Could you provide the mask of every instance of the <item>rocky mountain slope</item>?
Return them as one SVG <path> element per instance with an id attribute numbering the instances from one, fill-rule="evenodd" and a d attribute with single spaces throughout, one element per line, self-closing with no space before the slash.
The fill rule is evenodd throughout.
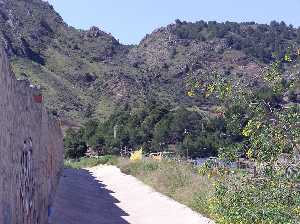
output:
<path id="1" fill-rule="evenodd" d="M 212 77 L 212 73 L 217 72 L 233 80 L 241 79 L 246 83 L 255 86 L 260 79 L 266 65 L 276 58 L 284 55 L 288 47 L 298 47 L 300 40 L 300 30 L 284 24 L 273 22 L 269 25 L 261 25 L 254 23 L 225 23 L 207 22 L 188 23 L 177 20 L 174 24 L 155 30 L 152 34 L 148 35 L 136 46 L 128 46 L 120 44 L 114 37 L 96 27 L 84 31 L 68 26 L 50 4 L 41 0 L 0 0 L 0 36 L 1 42 L 9 56 L 14 71 L 20 79 L 29 79 L 34 83 L 40 85 L 47 99 L 47 106 L 56 111 L 62 116 L 73 119 L 80 122 L 92 117 L 103 119 L 107 118 L 115 106 L 127 106 L 131 108 L 135 108 L 146 100 L 151 98 L 176 106 L 180 104 L 190 106 L 194 105 L 201 106 L 212 103 L 200 98 L 194 99 L 187 96 L 187 81 L 194 78 L 206 80 Z"/>

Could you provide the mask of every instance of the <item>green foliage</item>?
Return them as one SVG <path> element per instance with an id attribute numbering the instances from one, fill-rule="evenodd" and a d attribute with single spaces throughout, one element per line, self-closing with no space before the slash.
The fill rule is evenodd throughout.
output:
<path id="1" fill-rule="evenodd" d="M 202 132 L 198 135 L 194 137 L 188 135 L 185 137 L 181 146 L 181 150 L 184 154 L 188 149 L 188 152 L 189 156 L 193 158 L 198 157 L 203 157 L 216 156 L 218 153 L 218 148 L 223 144 L 225 144 L 225 141 L 219 137 L 218 133 L 216 133 L 207 131 Z"/>
<path id="2" fill-rule="evenodd" d="M 76 159 L 84 156 L 87 150 L 87 146 L 85 142 L 83 140 L 82 134 L 81 132 L 77 132 L 71 129 L 69 129 L 68 131 L 67 129 L 66 135 L 64 139 L 65 153 L 65 158 Z"/>
<path id="3" fill-rule="evenodd" d="M 267 122 L 260 120 L 255 121 L 250 120 L 244 130 L 243 133 L 248 135 L 248 156 L 255 159 L 260 162 L 272 162 L 276 161 L 279 155 L 284 152 L 289 153 L 293 153 L 293 150 L 296 146 L 299 140 L 300 133 L 297 122 L 300 120 L 300 114 L 298 106 L 291 106 L 291 108 L 285 109 L 283 113 L 278 111 L 273 113 L 272 119 L 275 120 Z M 250 122 L 256 124 L 250 126 Z"/>
<path id="4" fill-rule="evenodd" d="M 206 172 L 217 172 L 215 194 L 210 200 L 211 212 L 218 223 L 230 224 L 265 223 L 299 223 L 300 217 L 299 211 L 300 199 L 299 182 L 297 178 L 287 179 L 287 168 L 276 163 L 282 153 L 287 153 L 291 156 L 296 158 L 300 135 L 299 123 L 300 117 L 300 108 L 298 104 L 284 102 L 283 98 L 299 81 L 299 77 L 291 73 L 287 79 L 282 69 L 286 63 L 295 64 L 290 56 L 286 55 L 283 60 L 272 63 L 264 76 L 265 83 L 257 89 L 246 89 L 235 83 L 230 83 L 220 76 L 216 76 L 215 80 L 205 84 L 204 88 L 207 92 L 206 96 L 216 98 L 225 117 L 225 125 L 226 135 L 230 135 L 235 140 L 234 144 L 224 145 L 219 148 L 219 157 L 226 161 L 234 161 L 241 157 L 245 157 L 255 162 L 255 166 L 259 165 L 254 173 L 254 177 L 248 173 L 244 175 L 238 174 L 228 175 L 229 171 L 223 172 L 224 168 L 205 166 L 198 171 L 202 174 Z M 299 170 L 299 160 L 294 161 L 289 158 L 289 163 L 296 167 L 296 175 Z"/>
<path id="5" fill-rule="evenodd" d="M 279 23 L 274 21 L 269 25 L 257 24 L 253 22 L 243 23 L 228 22 L 222 23 L 218 23 L 214 21 L 207 22 L 203 21 L 199 21 L 195 23 L 187 22 L 177 22 L 175 27 L 173 27 L 172 32 L 182 39 L 194 39 L 202 41 L 210 40 L 214 38 L 224 38 L 229 46 L 230 47 L 237 50 L 241 50 L 245 53 L 259 59 L 263 62 L 269 62 L 279 58 L 283 58 L 288 51 L 288 46 L 299 43 L 300 31 L 288 26 L 283 22 Z M 297 35 L 299 39 L 296 39 Z"/>
<path id="6" fill-rule="evenodd" d="M 216 75 L 216 79 L 205 84 L 204 88 L 209 91 L 208 97 L 213 97 L 218 98 L 220 107 L 225 117 L 225 125 L 226 135 L 230 137 L 237 144 L 243 143 L 239 147 L 231 146 L 227 147 L 229 154 L 227 155 L 233 159 L 232 155 L 248 157 L 249 159 L 253 159 L 259 162 L 272 162 L 276 161 L 279 155 L 284 152 L 291 152 L 299 141 L 300 131 L 298 127 L 298 121 L 300 117 L 300 109 L 298 104 L 282 105 L 284 96 L 295 83 L 300 82 L 297 76 L 290 75 L 289 79 L 285 81 L 281 68 L 284 61 L 276 61 L 270 67 L 264 76 L 265 84 L 258 89 L 246 89 L 237 84 L 226 81 L 223 77 Z M 223 145 L 221 155 L 226 157 L 226 151 Z M 233 152 L 232 148 L 239 151 Z"/>
<path id="7" fill-rule="evenodd" d="M 88 121 L 83 128 L 78 132 L 83 134 L 77 137 L 84 142 L 100 155 L 111 154 L 115 154 L 119 153 L 120 148 L 129 148 L 134 149 L 143 147 L 145 152 L 153 152 L 167 150 L 169 145 L 176 145 L 177 153 L 186 156 L 186 151 L 192 157 L 203 157 L 216 155 L 218 148 L 225 140 L 219 136 L 224 126 L 218 119 L 210 119 L 204 115 L 186 108 L 179 107 L 171 110 L 169 106 L 166 106 L 155 103 L 149 103 L 144 106 L 136 109 L 134 112 L 130 112 L 123 108 L 115 111 L 107 121 L 103 122 L 95 120 Z"/>
<path id="8" fill-rule="evenodd" d="M 300 42 L 300 31 L 283 23 L 272 22 L 270 26 L 251 23 L 222 23 L 201 21 L 194 23 L 177 21 L 175 25 L 170 25 L 144 38 L 139 46 L 122 45 L 112 36 L 95 27 L 85 31 L 75 29 L 67 25 L 49 3 L 39 0 L 32 1 L 3 1 L 1 7 L 0 38 L 11 60 L 13 70 L 19 78 L 25 74 L 26 79 L 41 86 L 45 97 L 46 105 L 68 119 L 74 120 L 82 124 L 88 120 L 93 119 L 106 120 L 113 112 L 115 107 L 128 105 L 133 111 L 140 104 L 152 97 L 163 102 L 169 102 L 173 107 L 178 106 L 210 106 L 216 102 L 206 100 L 202 97 L 190 99 L 186 95 L 186 90 L 183 84 L 188 73 L 196 71 L 201 72 L 223 71 L 225 76 L 235 77 L 237 71 L 236 60 L 245 65 L 245 82 L 262 81 L 254 79 L 264 65 L 256 61 L 271 62 L 289 52 L 286 62 L 294 59 L 293 51 L 287 50 L 287 46 L 297 46 Z M 160 44 L 166 41 L 166 33 L 171 36 L 175 35 L 174 45 Z M 10 26 L 8 19 L 10 14 L 14 19 L 14 26 Z M 159 46 L 163 46 L 163 51 L 169 54 L 161 54 L 162 50 Z M 226 60 L 228 55 L 232 56 L 231 60 Z M 148 134 L 142 137 L 149 138 Z M 244 53 L 249 56 L 244 58 Z M 295 95 L 290 96 L 295 100 Z"/>
<path id="9" fill-rule="evenodd" d="M 64 164 L 66 168 L 80 169 L 85 168 L 89 168 L 94 167 L 100 165 L 116 165 L 118 160 L 117 157 L 110 155 L 105 155 L 107 156 L 91 157 L 92 158 L 83 157 L 79 159 L 69 159 L 65 160 Z"/>
<path id="10" fill-rule="evenodd" d="M 146 173 L 152 172 L 156 171 L 159 167 L 159 162 L 157 161 L 145 160 L 143 161 L 137 161 L 135 162 L 122 164 L 121 168 L 123 173 L 135 176 L 141 173 L 141 172 Z"/>
<path id="11" fill-rule="evenodd" d="M 294 184 L 286 180 L 271 178 L 272 179 L 261 178 L 257 179 L 244 177 L 236 178 L 238 177 L 227 177 L 226 181 L 221 182 L 216 185 L 216 191 L 213 198 L 210 201 L 211 210 L 212 214 L 216 214 L 216 220 L 221 224 L 247 224 L 258 223 L 295 224 L 300 222 L 300 215 L 299 211 L 300 205 L 300 192 L 296 189 Z"/>

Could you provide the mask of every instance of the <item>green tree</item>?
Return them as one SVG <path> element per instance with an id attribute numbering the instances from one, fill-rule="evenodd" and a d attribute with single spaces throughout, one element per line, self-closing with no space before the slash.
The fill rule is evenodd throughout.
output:
<path id="1" fill-rule="evenodd" d="M 300 105 L 291 103 L 283 106 L 282 99 L 299 81 L 299 76 L 291 74 L 288 80 L 283 81 L 284 75 L 282 69 L 286 63 L 294 64 L 290 56 L 286 55 L 283 60 L 277 61 L 272 64 L 264 76 L 265 81 L 263 89 L 258 91 L 252 88 L 251 91 L 236 84 L 231 84 L 221 79 L 216 79 L 211 83 L 206 84 L 206 88 L 210 96 L 215 95 L 219 100 L 220 105 L 225 115 L 226 127 L 230 131 L 226 134 L 233 134 L 242 138 L 234 144 L 220 148 L 219 154 L 222 159 L 235 160 L 241 156 L 245 157 L 257 163 L 261 169 L 253 173 L 254 177 L 248 173 L 235 175 L 230 173 L 228 174 L 220 172 L 221 178 L 217 179 L 215 186 L 216 190 L 211 202 L 211 211 L 218 223 L 240 223 L 244 224 L 253 223 L 276 223 L 280 224 L 291 223 L 299 223 L 300 219 L 300 192 L 297 187 L 299 184 L 299 175 L 296 177 L 290 177 L 285 174 L 287 167 L 283 165 L 275 166 L 275 163 L 282 153 L 288 153 L 292 159 L 299 144 L 300 138 L 300 130 L 299 126 L 300 116 Z M 299 160 L 289 159 L 299 171 Z M 227 107 L 234 104 L 234 107 Z M 284 27 L 284 24 L 279 25 Z"/>
<path id="2" fill-rule="evenodd" d="M 66 158 L 77 159 L 84 156 L 87 150 L 87 146 L 84 140 L 83 139 L 83 135 L 81 131 L 77 132 L 72 129 L 68 129 L 66 132 L 66 135 L 64 139 L 65 152 L 65 156 Z"/>

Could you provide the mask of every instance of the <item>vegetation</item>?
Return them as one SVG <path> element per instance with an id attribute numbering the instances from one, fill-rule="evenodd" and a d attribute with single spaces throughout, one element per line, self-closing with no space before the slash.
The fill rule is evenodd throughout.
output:
<path id="1" fill-rule="evenodd" d="M 147 152 L 155 152 L 158 146 L 161 151 L 169 144 L 177 144 L 181 155 L 185 155 L 185 146 L 192 150 L 194 144 L 198 143 L 195 138 L 206 139 L 202 136 L 214 136 L 207 145 L 203 140 L 195 151 L 191 150 L 191 155 L 196 156 L 218 155 L 224 162 L 215 164 L 210 162 L 199 168 L 193 166 L 185 162 L 174 160 L 155 161 L 147 159 L 131 162 L 125 159 L 121 160 L 117 163 L 124 173 L 134 175 L 157 190 L 194 209 L 214 219 L 219 223 L 229 224 L 240 223 L 299 223 L 300 219 L 299 164 L 299 148 L 300 131 L 299 127 L 300 113 L 299 105 L 284 98 L 299 85 L 299 77 L 292 74 L 285 76 L 283 72 L 286 65 L 296 63 L 290 55 L 286 55 L 283 60 L 273 63 L 267 71 L 264 77 L 264 85 L 257 89 L 250 91 L 240 87 L 239 83 L 227 81 L 223 76 L 215 75 L 214 81 L 200 84 L 196 79 L 188 83 L 191 88 L 189 95 L 196 98 L 198 93 L 205 97 L 210 97 L 219 105 L 216 110 L 217 116 L 206 116 L 198 111 L 184 108 L 171 109 L 167 106 L 152 103 L 133 113 L 125 110 L 119 111 L 104 123 L 90 121 L 87 126 L 79 131 L 89 144 L 110 149 L 110 145 L 105 142 L 113 142 L 117 144 L 112 147 L 124 146 L 138 148 L 142 145 Z M 252 162 L 254 166 L 253 170 L 230 169 L 227 164 L 240 158 L 244 158 Z M 279 158 L 286 154 L 286 160 L 282 163 Z M 106 130 L 110 130 L 109 138 L 105 137 Z M 113 130 L 118 131 L 115 139 Z M 210 145 L 209 151 L 202 150 Z"/>
<path id="2" fill-rule="evenodd" d="M 298 104 L 284 102 L 283 97 L 292 88 L 299 84 L 299 76 L 292 74 L 288 77 L 282 75 L 282 69 L 286 63 L 296 63 L 291 59 L 293 55 L 287 54 L 283 60 L 277 61 L 272 64 L 265 75 L 265 88 L 272 91 L 270 96 L 267 90 L 262 96 L 262 92 L 246 91 L 237 85 L 233 85 L 222 78 L 217 79 L 212 83 L 205 83 L 206 96 L 214 96 L 219 100 L 225 119 L 232 122 L 241 137 L 233 146 L 220 148 L 219 156 L 226 161 L 234 161 L 241 157 L 245 158 L 256 163 L 252 174 L 240 175 L 233 175 L 229 172 L 219 172 L 216 181 L 215 193 L 210 201 L 211 211 L 214 218 L 220 223 L 299 223 L 300 217 L 299 211 L 300 205 L 299 178 L 299 151 L 300 130 L 299 126 L 300 114 L 300 108 Z M 284 152 L 288 157 L 284 164 L 280 163 L 279 158 Z M 228 117 L 228 110 L 233 106 L 244 110 L 235 110 Z M 288 170 L 293 170 L 291 175 Z"/>
<path id="3" fill-rule="evenodd" d="M 79 159 L 66 159 L 64 164 L 66 168 L 80 169 L 85 168 L 89 168 L 94 167 L 100 165 L 116 165 L 118 160 L 118 158 L 114 156 L 106 155 L 107 156 L 91 157 L 83 157 Z"/>
<path id="4" fill-rule="evenodd" d="M 215 156 L 219 147 L 229 141 L 220 138 L 219 136 L 224 126 L 223 120 L 216 118 L 209 120 L 207 114 L 192 110 L 188 108 L 178 108 L 172 109 L 168 106 L 158 105 L 154 102 L 147 104 L 133 112 L 127 111 L 123 109 L 114 112 L 112 116 L 105 122 L 94 120 L 89 121 L 76 135 L 71 131 L 67 132 L 66 137 L 66 157 L 74 158 L 73 152 L 78 151 L 79 155 L 82 151 L 79 142 L 85 145 L 89 145 L 98 155 L 113 154 L 119 154 L 121 148 L 134 149 L 143 148 L 146 153 L 162 151 L 172 151 L 178 155 L 193 157 L 202 157 Z"/>
<path id="5" fill-rule="evenodd" d="M 224 164 L 207 164 L 199 169 L 187 164 L 170 160 L 160 162 L 145 160 L 133 162 L 118 163 L 123 172 L 136 176 L 159 191 L 213 218 L 219 223 L 229 224 L 240 223 L 299 223 L 300 219 L 299 164 L 299 148 L 300 131 L 299 127 L 300 113 L 299 104 L 291 102 L 284 97 L 299 86 L 299 77 L 292 74 L 285 76 L 283 72 L 287 64 L 297 63 L 288 53 L 283 60 L 274 62 L 267 71 L 264 77 L 265 82 L 261 87 L 250 91 L 240 86 L 238 82 L 233 83 L 221 76 L 216 75 L 212 82 L 205 83 L 193 80 L 187 84 L 191 87 L 189 95 L 196 98 L 198 93 L 205 97 L 210 97 L 219 105 L 216 110 L 220 117 L 209 116 L 205 117 L 201 113 L 182 108 L 170 109 L 166 106 L 156 105 L 148 105 L 140 111 L 135 113 L 120 111 L 109 119 L 103 129 L 118 127 L 121 133 L 119 138 L 114 138 L 115 144 L 130 147 L 137 147 L 142 146 L 152 153 L 158 146 L 176 144 L 181 146 L 179 153 L 184 156 L 186 146 L 192 150 L 198 136 L 215 136 L 214 142 L 220 143 L 210 148 L 209 156 L 217 152 Z M 86 137 L 91 137 L 97 144 L 105 147 L 106 140 L 99 128 L 104 124 L 89 123 L 87 130 L 82 129 L 81 133 L 87 133 Z M 255 168 L 251 171 L 231 170 L 225 163 L 235 161 L 241 157 L 253 162 Z M 198 150 L 192 151 L 190 155 L 201 156 L 206 156 L 202 149 L 208 146 L 202 143 Z M 281 154 L 288 157 L 283 165 L 279 161 Z M 195 182 L 199 188 L 194 188 Z M 206 189 L 203 185 L 210 186 Z"/>
<path id="6" fill-rule="evenodd" d="M 87 147 L 86 143 L 82 140 L 82 134 L 71 129 L 68 129 L 66 133 L 66 137 L 64 139 L 65 152 L 65 156 L 66 158 L 77 159 L 85 156 L 85 154 L 87 151 Z"/>
<path id="7" fill-rule="evenodd" d="M 194 23 L 190 23 L 178 21 L 145 37 L 138 46 L 129 46 L 120 44 L 114 37 L 95 27 L 85 31 L 75 29 L 67 25 L 50 4 L 41 0 L 21 1 L 9 1 L 5 0 L 1 6 L 0 15 L 0 40 L 11 60 L 13 70 L 20 79 L 28 79 L 42 88 L 47 106 L 64 118 L 74 120 L 82 124 L 90 119 L 107 120 L 116 108 L 128 107 L 128 111 L 133 111 L 152 98 L 163 104 L 170 104 L 172 109 L 178 106 L 186 108 L 195 106 L 209 108 L 214 106 L 214 101 L 202 97 L 192 98 L 187 96 L 185 83 L 188 76 L 194 73 L 195 77 L 202 76 L 205 82 L 210 79 L 213 72 L 218 71 L 224 76 L 229 76 L 233 81 L 238 77 L 243 77 L 245 83 L 255 86 L 262 81 L 259 77 L 266 63 L 281 57 L 287 52 L 288 47 L 299 45 L 299 30 L 283 23 L 273 22 L 269 25 L 265 25 L 253 23 L 236 23 L 230 22 L 222 23 L 201 21 Z M 290 95 L 297 99 L 298 92 Z"/>
<path id="8" fill-rule="evenodd" d="M 275 21 L 267 25 L 252 23 L 184 22 L 180 20 L 145 37 L 138 46 L 121 45 L 115 38 L 95 27 L 87 31 L 77 30 L 66 25 L 61 18 L 48 3 L 38 0 L 2 1 L 0 12 L 0 39 L 11 60 L 13 69 L 19 79 L 27 79 L 41 86 L 47 99 L 46 103 L 54 113 L 64 118 L 79 121 L 82 126 L 79 131 L 67 130 L 65 138 L 66 166 L 77 168 L 105 164 L 116 164 L 116 158 L 107 154 L 117 155 L 121 149 L 143 149 L 144 154 L 171 149 L 179 156 L 195 158 L 200 157 L 219 156 L 225 164 L 217 165 L 207 164 L 198 170 L 189 164 L 172 161 L 157 162 L 147 160 L 131 163 L 125 160 L 118 162 L 123 171 L 136 176 L 159 191 L 168 195 L 200 212 L 208 215 L 220 223 L 300 223 L 299 169 L 300 109 L 299 55 L 300 30 Z M 227 163 L 243 158 L 255 164 L 251 171 L 229 169 Z M 98 157 L 89 158 L 84 157 L 91 149 Z M 284 163 L 279 163 L 282 155 L 287 157 Z"/>
<path id="9" fill-rule="evenodd" d="M 212 216 L 220 223 L 243 223 L 247 224 L 254 223 L 276 223 L 280 224 L 291 223 L 299 223 L 300 219 L 299 209 L 300 203 L 300 192 L 295 187 L 293 182 L 277 177 L 265 178 L 239 177 L 235 176 L 227 176 L 216 185 L 216 190 L 214 195 L 210 201 L 211 211 Z"/>
<path id="10" fill-rule="evenodd" d="M 234 49 L 243 51 L 243 52 L 256 58 L 263 62 L 269 63 L 270 62 L 283 57 L 287 52 L 288 47 L 294 44 L 300 44 L 300 29 L 294 29 L 292 25 L 288 26 L 283 22 L 279 23 L 275 21 L 271 21 L 270 25 L 258 24 L 254 22 L 238 23 L 232 22 L 218 23 L 214 21 L 207 22 L 203 21 L 199 21 L 195 23 L 183 22 L 177 19 L 175 28 L 173 29 L 173 33 L 184 39 L 194 39 L 204 41 L 216 38 L 222 38 L 226 39 L 228 45 Z"/>
<path id="11" fill-rule="evenodd" d="M 65 167 L 70 168 L 77 169 L 93 167 L 99 165 L 117 165 L 123 173 L 135 176 L 146 184 L 152 187 L 159 192 L 164 194 L 202 214 L 208 216 L 210 215 L 208 204 L 208 200 L 213 194 L 212 180 L 211 180 L 205 176 L 198 175 L 198 169 L 187 163 L 171 160 L 158 161 L 147 159 L 139 161 L 133 162 L 126 158 L 120 158 L 107 155 L 108 156 L 90 157 L 91 158 L 85 157 L 75 160 L 69 159 L 65 161 Z"/>
<path id="12" fill-rule="evenodd" d="M 199 175 L 196 168 L 187 163 L 170 160 L 160 161 L 146 160 L 134 162 L 130 162 L 127 158 L 119 161 L 118 167 L 119 166 L 122 172 L 136 177 L 159 192 L 160 192 L 172 198 L 177 201 L 186 205 L 196 211 L 204 215 L 209 216 L 210 213 L 208 205 L 208 200 L 213 194 L 212 181 L 205 176 Z"/>

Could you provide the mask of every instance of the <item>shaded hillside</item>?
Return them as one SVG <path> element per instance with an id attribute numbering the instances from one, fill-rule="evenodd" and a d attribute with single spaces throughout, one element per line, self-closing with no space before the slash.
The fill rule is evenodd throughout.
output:
<path id="1" fill-rule="evenodd" d="M 48 3 L 39 0 L 27 1 L 16 1 L 6 0 L 1 2 L 1 12 L 0 23 L 1 37 L 3 44 L 11 59 L 12 66 L 14 70 L 20 78 L 28 78 L 35 83 L 39 84 L 45 92 L 49 107 L 77 120 L 82 120 L 83 117 L 87 117 L 96 111 L 100 111 L 105 115 L 107 111 L 111 111 L 111 96 L 117 101 L 130 94 L 137 95 L 135 91 L 137 84 L 132 81 L 138 75 L 137 71 L 123 64 L 122 59 L 129 47 L 120 45 L 112 36 L 94 27 L 87 31 L 77 30 L 66 25 L 61 18 Z"/>
<path id="2" fill-rule="evenodd" d="M 187 80 L 195 78 L 205 80 L 210 79 L 212 73 L 218 72 L 233 80 L 242 79 L 244 83 L 257 85 L 265 65 L 279 56 L 283 55 L 289 46 L 297 46 L 300 39 L 300 30 L 289 27 L 282 23 L 273 22 L 270 26 L 251 23 L 227 23 L 205 22 L 189 23 L 178 21 L 174 24 L 159 29 L 148 35 L 136 46 L 126 46 L 121 44 L 112 36 L 95 27 L 87 31 L 79 30 L 68 26 L 49 4 L 40 0 L 1 0 L 0 5 L 0 35 L 1 41 L 10 57 L 13 69 L 19 78 L 28 79 L 40 85 L 46 96 L 48 106 L 66 117 L 82 121 L 94 116 L 102 119 L 107 118 L 115 106 L 128 106 L 132 108 L 142 103 L 147 99 L 154 98 L 158 101 L 166 102 L 171 105 L 202 106 L 213 103 L 200 98 L 195 100 L 186 96 L 187 88 Z"/>

